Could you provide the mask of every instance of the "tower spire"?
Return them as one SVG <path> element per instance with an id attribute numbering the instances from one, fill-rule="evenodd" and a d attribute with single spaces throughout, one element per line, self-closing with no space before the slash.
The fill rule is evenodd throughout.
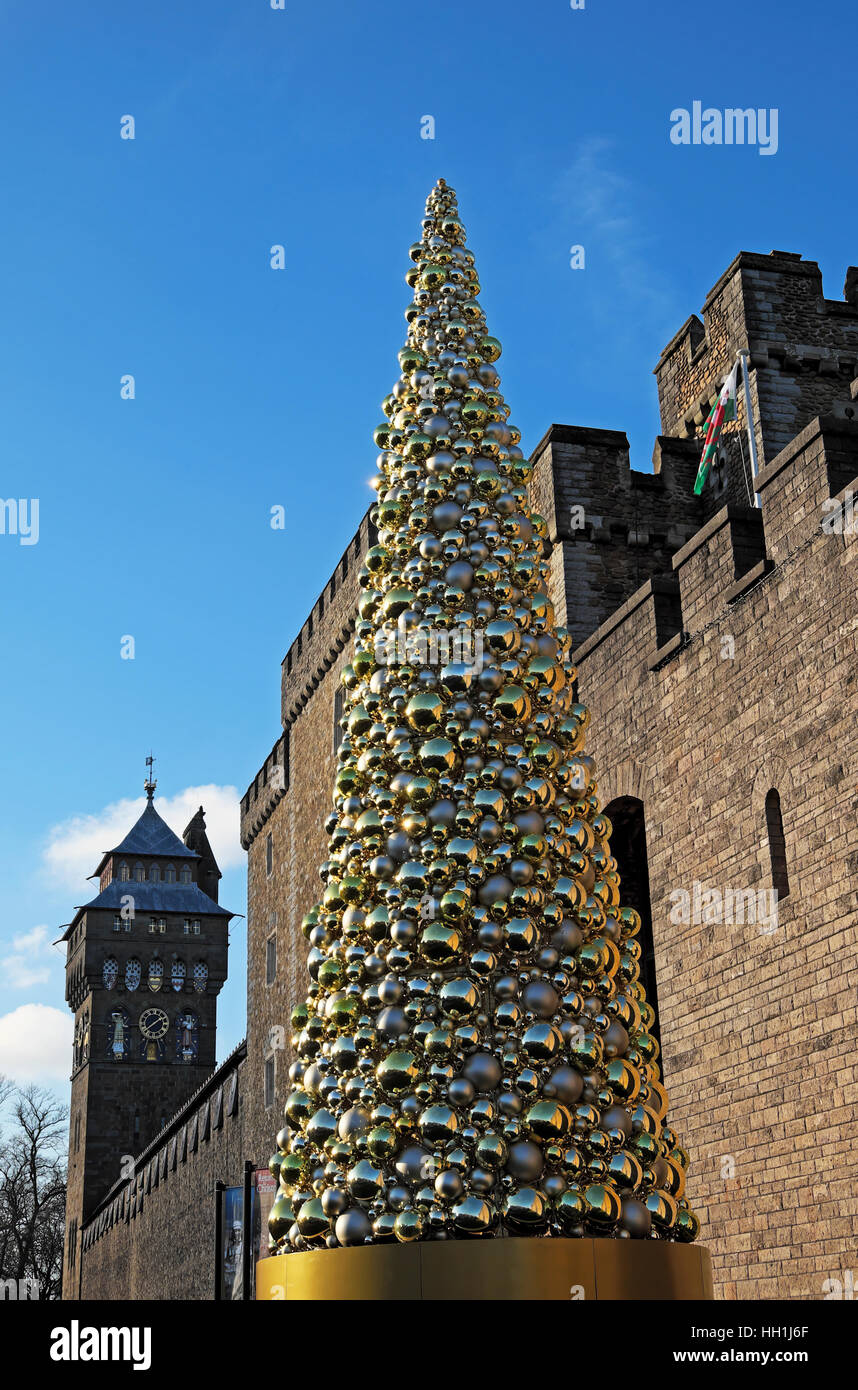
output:
<path id="1" fill-rule="evenodd" d="M 275 1251 L 501 1234 L 695 1239 L 700 1224 L 683 1196 L 688 1158 L 669 1127 L 651 1008 L 640 980 L 639 913 L 620 904 L 620 884 L 592 759 L 584 752 L 588 712 L 578 701 L 569 633 L 557 624 L 548 593 L 547 525 L 527 499 L 531 470 L 499 387 L 500 342 L 487 331 L 478 278 L 453 190 L 440 178 L 428 196 L 421 239 L 410 248 L 408 329 L 397 378 L 377 430 L 377 540 L 362 564 L 353 658 L 342 673 L 346 700 L 321 898 L 302 921 L 310 950 L 308 995 L 293 1011 L 293 1086 L 272 1166 L 281 1183 L 269 1224 Z"/>
<path id="2" fill-rule="evenodd" d="M 147 800 L 152 803 L 155 791 L 157 785 L 157 781 L 154 777 L 154 765 L 155 759 L 151 751 L 145 760 L 147 769 L 146 779 L 144 782 L 144 789 L 147 795 Z"/>

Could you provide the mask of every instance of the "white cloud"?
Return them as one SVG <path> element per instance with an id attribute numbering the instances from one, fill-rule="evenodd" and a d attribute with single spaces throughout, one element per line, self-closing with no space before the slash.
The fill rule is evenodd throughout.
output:
<path id="1" fill-rule="evenodd" d="M 48 982 L 52 974 L 51 965 L 56 966 L 62 962 L 63 954 L 51 946 L 51 934 L 47 926 L 41 925 L 12 937 L 10 952 L 0 958 L 0 987 L 23 989 Z"/>
<path id="2" fill-rule="evenodd" d="M 0 1073 L 20 1084 L 31 1082 L 46 1084 L 60 1080 L 67 1081 L 72 1065 L 73 1021 L 70 1012 L 40 1004 L 28 1003 L 0 1017 Z"/>
<path id="3" fill-rule="evenodd" d="M 49 928 L 44 925 L 39 925 L 24 933 L 20 933 L 13 937 L 11 944 L 16 951 L 35 951 L 49 943 Z"/>
<path id="4" fill-rule="evenodd" d="M 103 853 L 119 844 L 142 813 L 145 806 L 145 797 L 113 802 L 98 813 L 75 815 L 53 827 L 43 856 L 47 868 L 57 882 L 78 895 L 77 902 L 83 902 L 97 891 L 95 885 L 87 886 L 85 880 L 95 870 Z M 179 837 L 201 804 L 204 808 L 208 837 L 221 871 L 243 864 L 244 856 L 239 839 L 239 793 L 235 787 L 210 784 L 186 788 L 173 797 L 155 799 L 156 810 Z"/>
<path id="5" fill-rule="evenodd" d="M 617 312 L 612 316 L 612 335 L 635 338 L 642 329 L 661 336 L 674 331 L 675 306 L 673 288 L 658 271 L 660 226 L 654 219 L 652 195 L 643 182 L 635 181 L 618 170 L 613 142 L 600 136 L 582 139 L 572 163 L 556 180 L 550 198 L 562 219 L 564 241 L 585 245 L 587 263 L 586 277 L 601 266 L 615 288 Z M 598 289 L 593 308 L 603 319 L 605 277 L 596 275 Z M 550 244 L 555 254 L 560 235 L 556 216 L 550 220 Z"/>

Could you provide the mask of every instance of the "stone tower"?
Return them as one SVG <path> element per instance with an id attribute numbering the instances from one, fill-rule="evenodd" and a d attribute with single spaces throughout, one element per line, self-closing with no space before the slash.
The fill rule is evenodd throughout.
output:
<path id="1" fill-rule="evenodd" d="M 216 1065 L 216 998 L 226 978 L 230 912 L 217 904 L 219 872 L 206 835 L 202 807 L 179 839 L 154 808 L 155 781 L 146 781 L 147 804 L 140 818 L 118 846 L 104 854 L 93 876 L 99 883 L 98 895 L 77 910 L 67 930 L 66 999 L 75 1016 L 71 1093 L 64 1282 L 64 1297 L 78 1297 L 80 1231 L 93 1208 L 124 1174 L 124 1165 L 155 1137 L 174 1111 L 198 1089 Z"/>

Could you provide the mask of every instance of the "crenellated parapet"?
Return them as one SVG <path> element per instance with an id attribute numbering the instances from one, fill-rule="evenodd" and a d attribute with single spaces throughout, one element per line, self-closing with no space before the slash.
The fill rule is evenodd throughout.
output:
<path id="1" fill-rule="evenodd" d="M 302 713 L 332 669 L 341 659 L 354 631 L 354 616 L 359 590 L 357 574 L 366 552 L 375 541 L 376 532 L 368 513 L 364 517 L 286 654 L 281 665 L 281 721 L 283 729 L 241 800 L 241 843 L 246 850 L 268 821 L 289 788 L 289 754 L 292 731 Z"/>
<path id="2" fill-rule="evenodd" d="M 546 517 L 552 550 L 551 585 L 558 619 L 570 629 L 576 642 L 583 640 L 615 611 L 648 578 L 668 571 L 672 555 L 697 531 L 705 518 L 707 502 L 692 492 L 700 450 L 693 441 L 659 437 L 654 448 L 652 473 L 630 468 L 628 439 L 623 432 L 553 425 L 533 452 L 534 472 L 529 491 L 532 507 Z"/>
<path id="3" fill-rule="evenodd" d="M 288 729 L 278 737 L 241 801 L 241 825 L 240 834 L 242 847 L 246 850 L 270 818 L 278 804 L 286 794 L 289 786 L 289 734 Z"/>
<path id="4" fill-rule="evenodd" d="M 722 383 L 740 347 L 749 351 L 757 447 L 761 462 L 771 461 L 815 416 L 830 411 L 835 401 L 845 397 L 858 368 L 858 269 L 849 267 L 842 301 L 825 299 L 819 265 L 795 253 L 774 251 L 768 255 L 740 252 L 707 295 L 700 318 L 693 314 L 665 348 L 655 368 L 663 431 L 679 437 L 699 436 Z M 738 421 L 724 436 L 736 435 L 736 447 L 730 460 L 730 491 L 737 501 L 746 494 L 739 440 L 746 427 L 745 402 L 740 392 Z"/>
<path id="5" fill-rule="evenodd" d="M 281 697 L 281 721 L 285 729 L 295 721 L 349 640 L 354 627 L 354 611 L 358 594 L 357 573 L 367 551 L 376 541 L 377 533 L 367 512 L 345 551 L 333 574 L 319 596 L 303 626 L 287 652 L 282 664 Z"/>
<path id="6" fill-rule="evenodd" d="M 731 502 L 720 509 L 671 556 L 669 571 L 645 581 L 580 644 L 572 657 L 579 668 L 610 638 L 625 655 L 621 665 L 637 672 L 658 670 L 689 642 L 726 618 L 730 609 L 748 591 L 790 560 L 795 553 L 827 534 L 834 537 L 850 523 L 850 496 L 858 493 L 858 422 L 840 410 L 814 420 L 759 474 L 757 485 L 762 506 L 755 508 Z M 838 502 L 843 507 L 843 527 L 836 524 Z"/>

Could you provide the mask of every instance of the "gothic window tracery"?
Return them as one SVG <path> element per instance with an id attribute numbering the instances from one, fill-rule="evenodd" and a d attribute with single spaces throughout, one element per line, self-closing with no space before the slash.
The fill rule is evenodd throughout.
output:
<path id="1" fill-rule="evenodd" d="M 116 985 L 119 972 L 119 968 L 118 963 L 115 957 L 110 956 L 105 959 L 103 967 L 103 984 L 105 989 L 112 990 Z"/>
<path id="2" fill-rule="evenodd" d="M 151 992 L 158 992 L 162 987 L 164 976 L 164 963 L 156 957 L 150 960 L 148 968 L 148 986 Z"/>
<path id="3" fill-rule="evenodd" d="M 125 986 L 128 991 L 134 991 L 139 987 L 141 979 L 141 965 L 139 959 L 132 957 L 127 961 L 125 971 Z"/>
<path id="4" fill-rule="evenodd" d="M 207 964 L 203 961 L 198 961 L 194 964 L 193 971 L 193 982 L 195 992 L 201 993 L 205 992 L 208 978 L 208 969 Z"/>
<path id="5" fill-rule="evenodd" d="M 171 970 L 171 986 L 174 991 L 181 992 L 184 984 L 186 973 L 186 969 L 185 962 L 176 956 L 173 960 Z"/>

